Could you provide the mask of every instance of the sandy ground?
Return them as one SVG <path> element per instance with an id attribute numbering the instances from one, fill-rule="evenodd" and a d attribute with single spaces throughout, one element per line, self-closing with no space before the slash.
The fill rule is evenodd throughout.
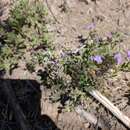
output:
<path id="1" fill-rule="evenodd" d="M 88 25 L 89 25 L 93 22 L 97 31 L 101 36 L 105 36 L 112 32 L 118 31 L 124 34 L 124 39 L 121 45 L 121 49 L 124 50 L 130 49 L 130 19 L 130 0 L 44 0 L 44 3 L 48 9 L 49 16 L 48 19 L 48 30 L 52 36 L 53 42 L 56 48 L 56 52 L 59 56 L 64 49 L 69 49 L 74 50 L 83 44 L 79 41 L 78 37 L 81 36 L 85 38 L 89 31 Z M 46 114 L 50 116 L 55 122 L 58 127 L 62 130 L 89 130 L 88 125 L 89 126 L 87 122 L 81 121 L 81 118 L 74 112 L 67 112 L 59 114 L 58 111 L 58 104 L 51 104 L 48 100 L 48 92 L 43 91 L 42 96 L 41 102 L 42 110 L 42 114 Z M 130 117 L 130 96 L 129 92 L 130 86 L 130 73 L 119 72 L 117 76 L 112 79 L 108 79 L 105 88 L 105 93 L 112 93 L 107 97 L 126 114 Z M 108 127 L 109 130 L 126 130 L 126 128 L 120 123 L 107 111 L 102 107 L 95 107 L 97 102 L 92 103 L 93 110 L 97 116 L 102 115 L 105 120 L 109 122 L 112 127 Z M 21 62 L 18 69 L 14 70 L 11 77 L 15 79 L 36 79 L 36 74 L 31 74 L 27 71 L 25 71 L 25 63 Z M 93 127 L 89 129 L 94 129 Z"/>

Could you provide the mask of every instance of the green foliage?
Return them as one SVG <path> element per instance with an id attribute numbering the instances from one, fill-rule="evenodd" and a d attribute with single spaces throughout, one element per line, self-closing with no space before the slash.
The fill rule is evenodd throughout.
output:
<path id="1" fill-rule="evenodd" d="M 114 33 L 112 34 L 112 38 L 102 38 L 98 36 L 96 32 L 90 32 L 90 33 L 86 40 L 84 48 L 82 48 L 79 52 L 75 53 L 64 53 L 64 57 L 56 62 L 51 63 L 53 64 L 48 64 L 45 69 L 42 76 L 43 83 L 47 86 L 52 89 L 52 95 L 54 96 L 53 100 L 56 101 L 61 101 L 63 105 L 68 106 L 71 108 L 76 105 L 81 103 L 81 101 L 86 99 L 88 95 L 87 92 L 94 88 L 99 89 L 100 89 L 100 82 L 103 77 L 107 74 L 111 72 L 111 69 L 116 69 L 117 65 L 115 61 L 114 56 L 118 51 L 117 49 L 121 41 L 121 37 L 118 33 Z M 101 56 L 103 61 L 99 63 L 95 60 L 90 59 L 94 56 Z"/>
<path id="2" fill-rule="evenodd" d="M 86 44 L 83 50 L 82 49 L 79 55 L 73 55 L 64 59 L 64 64 L 63 62 L 64 68 L 64 72 L 72 77 L 72 81 L 74 82 L 74 86 L 78 87 L 79 85 L 79 89 L 84 90 L 82 91 L 87 91 L 95 87 L 96 87 L 96 83 L 98 78 L 99 75 L 100 77 L 106 74 L 110 69 L 115 67 L 116 65 L 114 58 L 113 58 L 116 51 L 114 50 L 117 44 L 118 43 L 120 42 L 120 38 L 115 38 L 116 32 L 114 35 L 113 33 L 113 38 L 111 40 L 105 39 L 100 38 L 100 42 L 99 40 L 97 44 L 97 41 L 95 40 L 97 36 L 96 32 L 90 32 L 85 44 Z M 103 56 L 102 61 L 101 63 L 97 63 L 96 61 L 91 60 L 92 55 L 93 56 Z M 116 39 L 113 39 L 114 38 Z"/>
<path id="3" fill-rule="evenodd" d="M 50 61 L 50 59 L 54 58 L 53 57 L 52 50 L 49 49 L 45 51 L 41 50 L 39 50 L 35 52 L 34 53 L 32 56 L 33 57 L 32 60 L 40 65 L 44 65 L 46 63 Z"/>
<path id="4" fill-rule="evenodd" d="M 97 32 L 90 32 L 89 37 L 88 35 L 88 40 L 86 42 L 86 46 L 83 53 L 82 54 L 82 58 L 85 65 L 89 70 L 91 70 L 96 73 L 97 72 L 102 72 L 102 74 L 107 72 L 110 68 L 114 68 L 116 64 L 114 59 L 114 55 L 117 51 L 117 47 L 121 41 L 121 38 L 119 34 L 118 33 L 114 33 L 112 34 L 112 38 L 110 39 L 106 38 L 104 39 L 100 37 L 95 33 Z M 102 63 L 97 63 L 96 61 L 92 61 L 91 58 L 92 57 L 94 56 L 101 56 L 102 58 Z M 98 37 L 98 41 L 97 39 Z"/>
<path id="5" fill-rule="evenodd" d="M 6 21 L 5 26 L 0 25 L 0 32 L 1 30 L 0 37 L 1 42 L 0 45 L 0 70 L 4 70 L 9 71 L 15 67 L 18 63 L 19 59 L 23 59 L 24 58 L 26 59 L 26 55 L 25 58 L 24 55 L 26 52 L 30 53 L 30 57 L 31 57 L 38 52 L 37 51 L 41 50 L 44 52 L 46 48 L 48 48 L 50 47 L 50 43 L 48 38 L 47 36 L 48 32 L 47 31 L 45 18 L 47 14 L 46 10 L 43 5 L 39 1 L 33 2 L 30 3 L 28 0 L 19 0 L 21 1 L 17 1 L 16 4 L 14 8 L 12 8 L 9 19 Z"/>
<path id="6" fill-rule="evenodd" d="M 123 63 L 120 68 L 121 71 L 130 72 L 130 61 Z"/>

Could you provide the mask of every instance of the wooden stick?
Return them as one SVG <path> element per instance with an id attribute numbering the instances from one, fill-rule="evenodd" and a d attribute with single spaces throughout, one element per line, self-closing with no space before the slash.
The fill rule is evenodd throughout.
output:
<path id="1" fill-rule="evenodd" d="M 25 116 L 18 103 L 16 97 L 14 93 L 11 84 L 10 86 L 10 81 L 7 79 L 3 80 L 5 81 L 1 81 L 3 82 L 2 87 L 3 91 L 7 97 L 8 102 L 14 113 L 16 120 L 19 124 L 22 130 L 31 130 L 30 126 Z"/>
<path id="2" fill-rule="evenodd" d="M 125 125 L 129 128 L 130 128 L 130 119 L 125 115 L 116 107 L 105 97 L 98 91 L 96 90 L 92 90 L 90 91 L 89 92 L 91 96 L 92 96 L 102 104 L 115 116 Z"/>
<path id="3" fill-rule="evenodd" d="M 96 125 L 98 125 L 98 127 L 103 128 L 102 126 L 103 126 L 100 121 L 99 123 L 97 117 L 89 112 L 88 112 L 84 110 L 80 107 L 79 106 L 75 108 L 76 113 L 84 120 L 86 120 L 90 123 Z"/>

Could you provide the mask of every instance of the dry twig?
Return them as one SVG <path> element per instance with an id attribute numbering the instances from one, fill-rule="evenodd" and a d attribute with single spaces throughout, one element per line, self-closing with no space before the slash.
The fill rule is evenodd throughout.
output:
<path id="1" fill-rule="evenodd" d="M 130 128 L 130 119 L 125 115 L 116 107 L 104 96 L 98 91 L 96 90 L 92 90 L 88 92 L 91 94 L 89 95 L 91 95 L 103 105 L 117 118 L 125 125 L 129 128 Z"/>

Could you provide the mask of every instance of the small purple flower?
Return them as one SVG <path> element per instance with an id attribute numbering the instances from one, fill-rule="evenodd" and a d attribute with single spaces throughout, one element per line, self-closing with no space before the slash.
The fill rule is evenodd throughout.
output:
<path id="1" fill-rule="evenodd" d="M 128 59 L 130 59 L 130 49 L 129 51 L 128 49 L 127 54 Z"/>
<path id="2" fill-rule="evenodd" d="M 108 33 L 107 33 L 106 37 L 107 35 L 107 38 L 111 39 L 112 37 L 112 33 L 110 32 Z"/>
<path id="3" fill-rule="evenodd" d="M 122 58 L 121 53 L 116 53 L 114 56 L 114 60 L 115 58 L 116 62 L 118 65 L 122 63 Z"/>
<path id="4" fill-rule="evenodd" d="M 95 61 L 96 63 L 101 64 L 103 61 L 103 57 L 99 55 L 95 55 L 97 56 L 92 56 L 90 57 L 91 61 Z"/>
<path id="5" fill-rule="evenodd" d="M 87 25 L 87 29 L 90 30 L 95 29 L 96 26 L 95 23 L 90 23 L 92 24 Z"/>

